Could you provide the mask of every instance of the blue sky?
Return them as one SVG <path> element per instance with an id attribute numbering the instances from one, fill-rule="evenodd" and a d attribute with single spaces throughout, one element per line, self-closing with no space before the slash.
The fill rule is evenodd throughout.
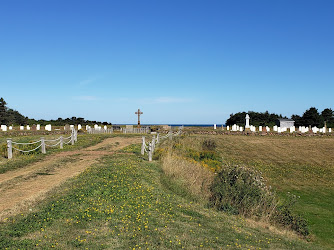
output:
<path id="1" fill-rule="evenodd" d="M 289 116 L 302 113 L 313 105 L 321 111 L 326 107 L 334 109 L 334 1 L 282 0 L 278 1 L 256 0 L 232 1 L 156 0 L 116 1 L 24 0 L 0 0 L 0 96 L 7 100 L 8 106 L 34 119 L 55 119 L 75 116 L 115 123 L 136 123 L 135 111 L 139 108 L 143 111 L 142 123 L 178 123 L 182 124 L 203 123 L 224 123 L 231 113 L 246 111 L 271 112 Z"/>

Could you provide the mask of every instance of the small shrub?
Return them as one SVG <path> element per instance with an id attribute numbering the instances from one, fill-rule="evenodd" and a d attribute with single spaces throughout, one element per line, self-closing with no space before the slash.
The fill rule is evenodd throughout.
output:
<path id="1" fill-rule="evenodd" d="M 207 139 L 203 141 L 202 144 L 202 149 L 205 151 L 213 151 L 215 150 L 217 146 L 215 141 L 211 139 Z"/>
<path id="2" fill-rule="evenodd" d="M 211 187 L 212 196 L 210 198 L 210 204 L 220 210 L 230 212 L 234 214 L 241 214 L 245 216 L 257 216 L 259 217 L 268 214 L 270 210 L 272 210 L 276 202 L 273 194 L 265 184 L 259 172 L 240 166 L 224 166 L 218 174 L 217 174 Z"/>
<path id="3" fill-rule="evenodd" d="M 255 217 L 269 221 L 274 224 L 289 228 L 304 236 L 310 235 L 306 220 L 299 216 L 292 213 L 292 207 L 296 201 L 296 196 L 293 195 L 286 201 L 282 205 L 278 205 L 278 201 L 273 192 L 268 188 L 264 182 L 260 172 L 240 166 L 224 166 L 215 178 L 210 189 L 211 193 L 209 204 L 220 210 L 234 214 L 240 214 L 249 217 Z"/>

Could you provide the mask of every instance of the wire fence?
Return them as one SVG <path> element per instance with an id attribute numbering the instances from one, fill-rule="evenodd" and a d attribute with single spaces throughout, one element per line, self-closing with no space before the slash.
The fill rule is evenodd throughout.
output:
<path id="1" fill-rule="evenodd" d="M 171 141 L 175 136 L 179 136 L 182 132 L 183 127 L 180 127 L 178 131 L 174 133 L 171 131 L 166 134 L 167 135 L 161 136 L 160 136 L 158 132 L 157 136 L 153 135 L 152 141 L 147 143 L 145 141 L 145 136 L 142 137 L 142 141 L 141 152 L 142 155 L 148 154 L 148 160 L 151 161 L 152 161 L 153 154 L 155 150 L 157 144 L 158 144 L 163 140 L 169 138 Z"/>
<path id="2" fill-rule="evenodd" d="M 61 150 L 62 149 L 64 144 L 69 144 L 74 145 L 75 142 L 77 142 L 77 132 L 76 130 L 72 130 L 72 132 L 70 136 L 65 138 L 62 136 L 56 139 L 52 139 L 46 140 L 43 136 L 40 140 L 33 142 L 23 143 L 19 142 L 15 142 L 10 138 L 7 139 L 7 147 L 8 159 L 12 159 L 13 157 L 13 151 L 16 151 L 22 153 L 28 153 L 36 151 L 40 149 L 41 147 L 41 152 L 46 155 L 46 147 L 55 147 L 59 146 Z"/>

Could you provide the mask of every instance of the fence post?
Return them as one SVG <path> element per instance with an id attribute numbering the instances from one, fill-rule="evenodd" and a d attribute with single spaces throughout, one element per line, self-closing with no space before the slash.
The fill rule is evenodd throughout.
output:
<path id="1" fill-rule="evenodd" d="M 159 143 L 160 137 L 159 139 L 159 134 L 158 132 L 156 142 Z"/>
<path id="2" fill-rule="evenodd" d="M 75 138 L 75 142 L 77 142 L 77 130 L 74 130 Z"/>
<path id="3" fill-rule="evenodd" d="M 172 140 L 173 134 L 173 133 L 174 132 L 170 131 L 169 139 Z"/>
<path id="4" fill-rule="evenodd" d="M 142 140 L 141 153 L 143 156 L 145 153 L 145 136 L 142 136 Z"/>
<path id="5" fill-rule="evenodd" d="M 7 145 L 8 159 L 12 159 L 12 142 L 11 138 L 8 138 L 7 141 Z"/>
<path id="6" fill-rule="evenodd" d="M 152 145 L 150 141 L 149 146 L 149 152 L 148 153 L 149 161 L 152 161 Z"/>
<path id="7" fill-rule="evenodd" d="M 45 140 L 43 136 L 41 139 L 41 150 L 43 154 L 46 154 L 46 151 Z"/>
<path id="8" fill-rule="evenodd" d="M 63 136 L 60 136 L 60 149 L 63 149 Z"/>
<path id="9" fill-rule="evenodd" d="M 71 137 L 71 145 L 74 145 L 74 132 L 72 130 Z"/>
<path id="10" fill-rule="evenodd" d="M 154 153 L 155 147 L 155 135 L 153 135 L 152 142 L 152 150 Z"/>

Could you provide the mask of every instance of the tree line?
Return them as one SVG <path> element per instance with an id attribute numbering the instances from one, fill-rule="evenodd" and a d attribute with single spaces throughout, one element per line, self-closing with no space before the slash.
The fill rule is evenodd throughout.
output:
<path id="1" fill-rule="evenodd" d="M 315 107 L 311 107 L 311 108 L 305 111 L 301 116 L 296 114 L 292 115 L 291 119 L 295 121 L 295 126 L 310 126 L 323 127 L 326 122 L 327 127 L 334 127 L 334 111 L 330 108 L 325 108 L 321 113 Z M 234 124 L 241 126 L 245 126 L 245 118 L 247 113 L 249 114 L 250 118 L 250 124 L 257 126 L 275 126 L 277 119 L 284 118 L 288 117 L 280 115 L 273 113 L 269 113 L 268 111 L 264 112 L 260 112 L 248 111 L 250 112 L 239 112 L 235 114 L 231 114 L 229 118 L 226 121 L 226 125 L 230 126 Z"/>
<path id="2" fill-rule="evenodd" d="M 56 120 L 46 120 L 42 119 L 38 120 L 34 119 L 31 119 L 21 114 L 17 111 L 7 107 L 7 103 L 1 96 L 0 101 L 0 124 L 3 125 L 26 125 L 39 124 L 43 126 L 50 124 L 53 126 L 63 126 L 66 124 L 70 124 L 75 125 L 79 124 L 83 125 L 96 124 L 111 125 L 111 123 L 107 122 L 93 121 L 83 119 L 85 118 L 78 117 L 64 118 L 66 119 L 60 118 Z"/>

